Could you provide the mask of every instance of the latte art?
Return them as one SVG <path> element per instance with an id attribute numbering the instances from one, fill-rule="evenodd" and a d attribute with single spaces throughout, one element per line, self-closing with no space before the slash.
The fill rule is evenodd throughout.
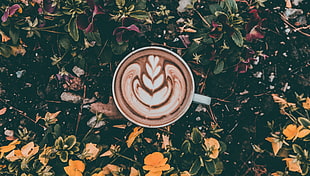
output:
<path id="1" fill-rule="evenodd" d="M 150 124 L 157 126 L 175 121 L 175 117 L 180 117 L 180 115 L 184 114 L 184 109 L 187 109 L 191 101 L 193 90 L 193 83 L 188 70 L 186 66 L 173 55 L 162 51 L 151 50 L 145 53 L 136 53 L 127 58 L 118 68 L 118 73 L 114 78 L 114 99 L 123 115 L 133 121 L 143 126 L 147 126 Z"/>
<path id="2" fill-rule="evenodd" d="M 179 106 L 179 103 L 184 100 L 184 96 L 182 92 L 186 91 L 185 82 L 183 75 L 180 71 L 176 66 L 166 62 L 157 56 L 151 55 L 146 59 L 139 59 L 140 63 L 134 63 L 128 66 L 125 70 L 122 79 L 123 85 L 122 94 L 124 98 L 131 107 L 132 111 L 141 116 L 145 118 L 153 119 L 164 118 L 167 114 L 171 114 L 176 111 Z M 140 64 L 143 63 L 144 65 Z"/>

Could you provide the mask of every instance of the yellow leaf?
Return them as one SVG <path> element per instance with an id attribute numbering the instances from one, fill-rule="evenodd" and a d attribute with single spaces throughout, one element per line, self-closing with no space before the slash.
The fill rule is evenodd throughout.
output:
<path id="1" fill-rule="evenodd" d="M 277 138 L 272 137 L 268 137 L 264 139 L 270 142 L 271 142 L 273 151 L 275 156 L 276 156 L 281 148 L 282 148 L 283 142 L 278 140 Z"/>
<path id="2" fill-rule="evenodd" d="M 136 138 L 137 137 L 142 133 L 143 133 L 144 128 L 140 127 L 135 127 L 133 131 L 129 136 L 127 141 L 126 141 L 128 148 L 130 148 Z"/>

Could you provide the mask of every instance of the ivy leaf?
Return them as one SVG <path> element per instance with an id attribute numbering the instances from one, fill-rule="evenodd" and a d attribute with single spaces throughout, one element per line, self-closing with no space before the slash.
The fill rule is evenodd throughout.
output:
<path id="1" fill-rule="evenodd" d="M 194 144 L 198 144 L 202 142 L 202 136 L 199 130 L 197 129 L 199 128 L 193 128 L 193 130 L 191 134 L 191 137 Z"/>
<path id="2" fill-rule="evenodd" d="M 70 36 L 72 37 L 74 41 L 78 41 L 79 39 L 79 33 L 77 24 L 77 20 L 76 16 L 72 16 L 68 24 L 68 31 Z"/>
<path id="3" fill-rule="evenodd" d="M 192 165 L 189 171 L 189 172 L 191 175 L 195 175 L 198 174 L 199 170 L 201 169 L 202 165 L 200 158 L 197 158 Z"/>
<path id="4" fill-rule="evenodd" d="M 238 47 L 242 47 L 243 45 L 243 41 L 244 43 L 243 39 L 242 34 L 239 30 L 235 30 L 233 34 L 232 33 L 232 38 L 235 43 Z"/>
<path id="5" fill-rule="evenodd" d="M 220 60 L 217 60 L 216 63 L 213 73 L 216 74 L 218 74 L 222 72 L 224 68 L 224 64 L 225 66 L 224 61 Z"/>

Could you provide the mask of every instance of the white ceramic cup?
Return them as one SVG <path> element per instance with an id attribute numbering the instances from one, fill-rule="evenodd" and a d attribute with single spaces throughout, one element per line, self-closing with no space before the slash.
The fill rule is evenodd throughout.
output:
<path id="1" fill-rule="evenodd" d="M 212 102 L 210 97 L 195 93 L 195 85 L 192 73 L 189 67 L 183 59 L 177 54 L 163 47 L 151 46 L 135 50 L 127 55 L 119 64 L 113 76 L 112 88 L 113 98 L 118 109 L 125 118 L 137 125 L 150 128 L 156 128 L 166 126 L 172 124 L 184 115 L 189 108 L 192 102 L 209 105 Z"/>

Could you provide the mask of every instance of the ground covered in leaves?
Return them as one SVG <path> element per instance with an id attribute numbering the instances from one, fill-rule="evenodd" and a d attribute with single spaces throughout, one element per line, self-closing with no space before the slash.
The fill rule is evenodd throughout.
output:
<path id="1" fill-rule="evenodd" d="M 268 21 L 269 29 L 277 29 L 277 31 L 266 31 L 266 44 L 264 53 L 270 57 L 256 63 L 245 73 L 234 72 L 234 68 L 229 68 L 216 75 L 203 76 L 203 69 L 193 65 L 192 69 L 199 73 L 195 75 L 196 81 L 205 83 L 197 86 L 197 90 L 213 98 L 210 106 L 202 107 L 202 111 L 198 112 L 198 104 L 193 104 L 185 116 L 171 126 L 171 131 L 178 132 L 173 135 L 175 139 L 181 139 L 193 127 L 204 128 L 206 122 L 211 120 L 225 130 L 221 134 L 223 140 L 227 145 L 227 149 L 222 157 L 224 164 L 224 171 L 222 175 L 232 176 L 251 175 L 266 175 L 275 171 L 279 168 L 284 168 L 285 164 L 267 153 L 256 153 L 253 148 L 254 143 L 272 151 L 271 146 L 264 138 L 269 135 L 270 131 L 267 127 L 267 122 L 281 117 L 278 110 L 278 106 L 272 100 L 271 94 L 285 94 L 288 99 L 293 99 L 296 93 L 310 96 L 310 54 L 309 37 L 297 31 L 291 31 L 277 13 L 273 13 L 274 17 L 268 17 L 273 21 Z M 94 114 L 87 109 L 87 104 L 75 103 L 64 101 L 61 97 L 64 91 L 68 92 L 72 91 L 84 98 L 96 97 L 99 102 L 108 103 L 111 92 L 112 75 L 116 66 L 114 63 L 91 67 L 81 79 L 62 82 L 55 78 L 58 71 L 51 63 L 50 59 L 45 57 L 43 51 L 37 50 L 28 52 L 23 56 L 0 58 L 0 108 L 7 107 L 7 111 L 0 119 L 0 143 L 5 143 L 8 135 L 4 131 L 15 129 L 20 129 L 24 127 L 39 134 L 44 130 L 39 123 L 34 122 L 37 114 L 43 115 L 47 112 L 62 111 L 58 118 L 68 134 L 85 134 L 90 128 L 85 124 Z M 107 145 L 112 144 L 127 133 L 126 129 L 113 128 L 113 125 L 128 123 L 124 120 L 107 120 L 107 124 L 97 130 L 101 137 L 109 134 L 110 138 L 99 139 Z M 280 12 L 284 10 L 285 2 L 270 1 L 266 5 L 272 10 Z M 307 3 L 303 2 L 298 7 L 308 13 L 306 9 Z M 176 146 L 179 146 L 178 142 L 183 140 L 174 140 Z M 82 119 L 77 126 L 76 122 L 78 118 Z"/>

